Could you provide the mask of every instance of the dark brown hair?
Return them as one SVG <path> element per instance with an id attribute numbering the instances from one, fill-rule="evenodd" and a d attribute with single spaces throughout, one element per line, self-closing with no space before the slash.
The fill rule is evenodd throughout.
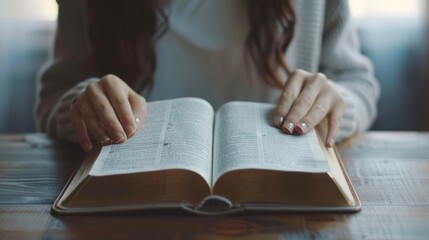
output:
<path id="1" fill-rule="evenodd" d="M 86 10 L 88 39 L 90 44 L 92 60 L 99 75 L 116 74 L 133 88 L 139 91 L 153 86 L 156 63 L 155 42 L 168 28 L 167 18 L 157 0 L 84 0 Z M 247 39 L 247 48 L 263 81 L 272 86 L 282 87 L 281 71 L 290 74 L 284 55 L 293 36 L 296 15 L 289 0 L 247 0 L 250 29 Z"/>

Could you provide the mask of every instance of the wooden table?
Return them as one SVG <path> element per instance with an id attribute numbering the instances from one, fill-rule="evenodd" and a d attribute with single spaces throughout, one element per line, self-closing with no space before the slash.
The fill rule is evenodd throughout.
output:
<path id="1" fill-rule="evenodd" d="M 362 212 L 354 214 L 331 214 L 327 213 L 297 214 L 246 214 L 221 217 L 203 217 L 167 212 L 114 215 L 68 216 L 51 216 L 50 211 L 51 205 L 75 167 L 81 163 L 82 153 L 79 148 L 73 145 L 52 141 L 39 134 L 13 135 L 0 135 L 0 239 L 107 239 L 111 238 L 176 239 L 259 239 L 300 238 L 339 239 L 429 239 L 429 133 L 385 132 L 370 132 L 356 137 L 341 145 L 340 152 L 350 177 L 363 204 Z"/>

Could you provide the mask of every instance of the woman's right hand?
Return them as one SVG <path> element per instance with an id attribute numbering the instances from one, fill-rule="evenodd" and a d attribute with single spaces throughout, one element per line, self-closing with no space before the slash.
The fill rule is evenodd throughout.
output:
<path id="1" fill-rule="evenodd" d="M 101 78 L 99 81 L 89 84 L 84 92 L 78 95 L 71 108 L 70 115 L 75 134 L 80 145 L 86 151 L 90 151 L 93 147 L 91 137 L 103 145 L 118 143 L 123 143 L 137 131 L 147 111 L 145 98 L 141 96 L 130 88 L 126 83 L 116 76 L 110 74 Z"/>

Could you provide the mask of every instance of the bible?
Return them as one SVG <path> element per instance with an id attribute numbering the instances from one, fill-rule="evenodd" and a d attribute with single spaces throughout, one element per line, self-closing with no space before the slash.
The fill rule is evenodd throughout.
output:
<path id="1" fill-rule="evenodd" d="M 163 209 L 181 209 L 194 213 L 205 215 L 216 215 L 248 211 L 359 211 L 361 207 L 360 201 L 348 177 L 340 157 L 334 148 L 326 148 L 323 140 L 326 133 L 326 128 L 318 127 L 301 136 L 287 135 L 273 125 L 272 118 L 275 108 L 273 104 L 249 102 L 230 102 L 223 105 L 215 112 L 209 103 L 200 98 L 179 98 L 176 99 L 156 101 L 148 103 L 148 112 L 138 132 L 124 143 L 100 147 L 86 155 L 82 163 L 72 176 L 54 203 L 52 211 L 59 214 L 91 213 Z"/>

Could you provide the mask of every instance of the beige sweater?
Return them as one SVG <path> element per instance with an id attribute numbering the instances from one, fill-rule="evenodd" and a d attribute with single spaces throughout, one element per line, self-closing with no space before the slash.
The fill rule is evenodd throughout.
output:
<path id="1" fill-rule="evenodd" d="M 260 84 L 246 85 L 247 77 L 256 75 L 253 71 L 240 62 L 246 62 L 244 40 L 248 27 L 243 8 L 244 0 L 172 0 L 165 8 L 170 17 L 170 28 L 157 45 L 158 68 L 155 73 L 155 86 L 151 95 L 147 97 L 149 101 L 168 98 L 189 96 L 206 98 L 216 108 L 225 102 L 233 100 L 246 100 L 272 102 L 279 91 Z M 286 56 L 291 68 L 324 73 L 346 100 L 347 106 L 341 122 L 339 140 L 343 139 L 358 131 L 363 131 L 369 128 L 376 116 L 376 105 L 379 95 L 379 86 L 373 75 L 372 65 L 360 52 L 358 40 L 350 20 L 350 14 L 347 0 L 294 0 L 298 20 L 294 37 Z M 84 19 L 79 1 L 69 0 L 58 0 L 59 6 L 58 26 L 53 56 L 42 71 L 39 80 L 39 88 L 37 106 L 37 115 L 38 125 L 41 130 L 64 139 L 75 141 L 68 113 L 73 99 L 84 90 L 88 83 L 95 81 L 99 78 L 89 66 L 87 58 L 88 51 L 85 38 Z"/>

